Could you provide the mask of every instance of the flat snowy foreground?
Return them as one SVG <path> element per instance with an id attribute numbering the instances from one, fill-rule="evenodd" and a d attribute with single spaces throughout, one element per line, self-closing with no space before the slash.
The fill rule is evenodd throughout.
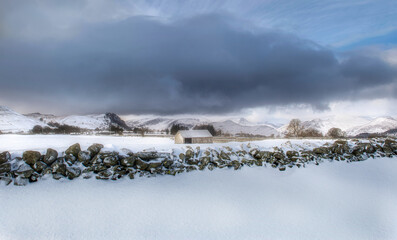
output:
<path id="1" fill-rule="evenodd" d="M 241 170 L 221 169 L 191 172 L 175 176 L 162 176 L 151 178 L 126 179 L 115 181 L 86 180 L 81 179 L 58 181 L 50 179 L 21 187 L 11 186 L 0 186 L 0 240 L 57 239 L 93 239 L 97 240 L 124 239 L 265 239 L 350 239 L 364 240 L 368 239 L 397 240 L 397 158 L 380 158 L 351 163 L 339 162 L 323 163 L 318 166 L 310 165 L 306 168 L 293 168 L 283 172 L 267 167 L 245 167 Z"/>
<path id="2" fill-rule="evenodd" d="M 155 148 L 157 150 L 163 150 L 167 151 L 174 148 L 180 148 L 187 145 L 175 144 L 173 139 L 165 137 L 140 137 L 106 136 L 78 135 L 22 135 L 6 134 L 4 135 L 0 135 L 0 151 L 10 151 L 11 153 L 20 154 L 26 150 L 36 150 L 45 153 L 47 148 L 52 148 L 60 152 L 65 151 L 70 146 L 76 143 L 80 144 L 82 149 L 87 149 L 92 143 L 101 143 L 108 149 L 118 150 L 125 148 L 135 151 L 141 151 L 145 149 Z M 286 142 L 290 142 L 293 144 L 308 144 L 313 145 L 310 147 L 321 145 L 330 140 L 307 140 L 270 139 L 268 140 L 258 141 L 252 142 L 252 143 L 261 147 L 270 149 L 275 146 L 282 147 Z M 237 147 L 241 145 L 241 142 L 232 142 L 230 143 L 202 144 L 194 144 L 193 146 L 211 147 L 224 146 Z"/>

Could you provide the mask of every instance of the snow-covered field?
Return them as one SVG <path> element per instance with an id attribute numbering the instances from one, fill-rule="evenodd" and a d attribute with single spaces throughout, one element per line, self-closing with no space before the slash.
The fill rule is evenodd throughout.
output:
<path id="1" fill-rule="evenodd" d="M 93 239 L 97 240 L 122 239 L 269 239 L 347 239 L 351 240 L 380 239 L 397 240 L 397 158 L 378 158 L 359 162 L 325 162 L 318 166 L 311 164 L 304 168 L 288 168 L 284 173 L 269 167 L 244 167 L 240 170 L 222 169 L 189 172 L 175 176 L 159 176 L 151 178 L 122 179 L 118 181 L 103 181 L 94 179 L 54 180 L 50 178 L 21 187 L 0 185 L 0 240 Z M 168 150 L 182 147 L 185 145 L 175 145 L 170 138 L 140 137 L 89 136 L 54 135 L 0 135 L 0 152 L 7 150 L 17 155 L 26 150 L 38 150 L 43 152 L 49 147 L 62 151 L 74 143 L 80 143 L 83 149 L 94 143 L 102 143 L 108 148 L 116 149 L 127 148 L 133 151 L 139 151 L 153 147 L 157 150 Z M 284 148 L 310 148 L 324 144 L 328 140 L 290 140 L 280 139 L 259 141 L 250 143 L 267 149 L 276 146 Z M 237 147 L 242 144 L 235 142 L 210 145 L 214 147 L 228 146 Z"/>
<path id="2" fill-rule="evenodd" d="M 7 134 L 5 135 L 0 135 L 0 151 L 9 151 L 13 153 L 21 153 L 26 150 L 35 150 L 43 152 L 48 148 L 52 148 L 60 152 L 66 150 L 71 144 L 79 143 L 83 149 L 88 148 L 91 144 L 96 143 L 104 144 L 106 148 L 115 149 L 119 149 L 126 148 L 132 151 L 141 151 L 145 149 L 154 148 L 159 151 L 182 147 L 186 145 L 175 144 L 173 139 L 165 137 L 142 137 L 104 136 L 82 135 L 19 135 Z M 287 142 L 304 147 L 311 147 L 318 146 L 330 141 L 332 140 L 312 140 L 308 139 L 302 140 L 272 139 L 267 140 L 250 142 L 252 144 L 257 145 L 263 148 L 271 148 L 276 146 L 281 147 L 288 147 L 286 144 Z M 237 147 L 241 145 L 241 142 L 233 142 L 229 143 L 203 144 L 190 144 L 194 146 L 206 147 L 211 146 L 224 146 Z"/>
<path id="3" fill-rule="evenodd" d="M 105 136 L 83 135 L 16 135 L 8 134 L 6 135 L 0 135 L 0 151 L 5 151 L 18 152 L 26 150 L 32 150 L 43 151 L 48 148 L 52 148 L 58 151 L 65 151 L 71 144 L 79 143 L 83 149 L 85 149 L 94 143 L 100 143 L 109 148 L 113 147 L 116 148 L 127 148 L 131 150 L 136 151 L 154 147 L 159 148 L 168 148 L 175 144 L 171 138 L 151 137 L 133 137 Z"/>
<path id="4" fill-rule="evenodd" d="M 244 168 L 238 171 L 222 169 L 171 176 L 163 176 L 152 178 L 125 179 L 118 181 L 106 181 L 77 179 L 72 181 L 57 181 L 50 179 L 23 187 L 9 186 L 0 186 L 0 240 L 55 239 L 93 239 L 97 240 L 122 239 L 290 239 L 343 239 L 356 240 L 375 239 L 389 240 L 397 239 L 397 159 L 382 158 L 353 163 L 336 162 L 313 165 L 300 169 L 296 168 L 281 172 L 271 168 L 260 167 Z"/>

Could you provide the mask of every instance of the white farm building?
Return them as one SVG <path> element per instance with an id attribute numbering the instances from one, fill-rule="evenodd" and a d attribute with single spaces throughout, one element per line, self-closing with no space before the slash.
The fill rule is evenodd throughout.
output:
<path id="1" fill-rule="evenodd" d="M 211 133 L 207 130 L 179 130 L 175 136 L 175 143 L 178 144 L 185 144 L 204 143 L 213 143 L 213 137 Z"/>

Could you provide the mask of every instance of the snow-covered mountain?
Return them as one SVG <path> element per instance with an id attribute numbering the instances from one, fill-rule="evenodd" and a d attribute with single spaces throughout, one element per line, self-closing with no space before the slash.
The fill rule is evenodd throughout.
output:
<path id="1" fill-rule="evenodd" d="M 67 125 L 74 126 L 85 129 L 94 130 L 98 129 L 99 130 L 107 130 L 111 125 L 115 126 L 119 126 L 125 130 L 130 130 L 130 127 L 117 115 L 113 113 L 100 114 L 94 115 L 80 115 L 60 116 L 56 116 L 48 114 L 32 113 L 34 114 L 29 114 L 25 115 L 40 120 L 45 124 L 52 123 L 57 123 L 63 125 Z"/>
<path id="2" fill-rule="evenodd" d="M 185 127 L 192 128 L 197 125 L 207 124 L 210 122 L 206 119 L 192 118 L 173 118 L 159 117 L 155 117 L 153 118 L 147 118 L 135 119 L 127 121 L 125 122 L 131 127 L 144 127 L 153 130 L 160 131 L 164 130 L 169 129 L 174 125 L 178 125 L 185 126 Z"/>
<path id="3" fill-rule="evenodd" d="M 270 125 L 262 124 L 257 124 L 250 122 L 244 118 L 228 120 L 224 121 L 212 121 L 208 119 L 204 118 L 179 118 L 156 117 L 152 118 L 148 118 L 136 119 L 127 121 L 127 124 L 131 127 L 144 127 L 150 129 L 159 131 L 169 129 L 174 125 L 178 124 L 187 127 L 191 129 L 198 125 L 209 124 L 213 125 L 216 130 L 220 130 L 224 133 L 232 134 L 232 135 L 241 133 L 257 135 L 269 136 L 273 134 L 277 136 L 278 132 L 276 128 Z"/>
<path id="4" fill-rule="evenodd" d="M 229 119 L 222 121 L 216 121 L 205 118 L 197 117 L 145 117 L 143 118 L 137 117 L 126 122 L 117 115 L 113 113 L 85 115 L 58 116 L 47 114 L 34 113 L 23 115 L 14 111 L 9 108 L 4 106 L 0 106 L 0 131 L 6 133 L 29 132 L 36 124 L 44 127 L 51 123 L 65 124 L 91 130 L 107 130 L 111 126 L 117 126 L 126 130 L 130 130 L 135 127 L 143 127 L 157 131 L 162 131 L 170 128 L 174 125 L 178 124 L 189 128 L 193 128 L 198 125 L 209 124 L 213 125 L 215 129 L 233 135 L 242 133 L 247 134 L 269 136 L 282 136 L 285 132 L 288 124 L 278 128 L 274 125 L 268 124 L 253 123 L 244 118 Z M 326 134 L 330 128 L 336 127 L 341 129 L 346 132 L 348 136 L 354 136 L 365 133 L 383 133 L 390 130 L 397 129 L 397 119 L 390 117 L 380 117 L 373 119 L 365 117 L 332 116 L 324 119 L 315 119 L 308 121 L 302 123 L 305 128 L 313 128 L 318 130 L 324 134 Z"/>
<path id="5" fill-rule="evenodd" d="M 370 119 L 363 117 L 338 116 L 333 116 L 323 119 L 315 119 L 308 121 L 303 122 L 303 126 L 306 128 L 313 128 L 319 130 L 321 133 L 326 134 L 330 128 L 339 128 L 343 131 L 347 131 L 348 129 L 352 128 L 366 124 L 370 121 Z"/>
<path id="6" fill-rule="evenodd" d="M 354 136 L 365 133 L 383 133 L 389 130 L 397 128 L 397 119 L 390 117 L 379 117 L 365 124 L 351 128 L 346 131 L 348 135 L 353 136 Z"/>
<path id="7" fill-rule="evenodd" d="M 30 118 L 16 112 L 5 106 L 0 106 L 0 131 L 4 133 L 8 133 L 29 132 L 35 125 L 46 126 L 46 124 L 34 118 Z"/>
<path id="8" fill-rule="evenodd" d="M 331 116 L 326 118 L 320 119 L 319 118 L 302 122 L 303 127 L 307 129 L 312 128 L 317 130 L 320 131 L 323 135 L 327 134 L 328 130 L 332 128 L 339 128 L 343 131 L 349 132 L 349 128 L 350 129 L 364 125 L 370 122 L 372 118 L 365 117 L 343 116 Z M 288 124 L 286 124 L 281 127 L 277 129 L 281 134 L 285 134 L 287 129 Z"/>
<path id="9" fill-rule="evenodd" d="M 279 133 L 277 129 L 272 126 L 268 125 L 259 125 L 249 124 L 245 123 L 244 125 L 237 123 L 231 120 L 225 120 L 227 121 L 219 122 L 215 122 L 211 123 L 214 127 L 217 130 L 221 130 L 223 134 L 224 133 L 232 134 L 233 135 L 242 133 L 247 134 L 257 135 L 268 136 L 274 135 L 275 136 L 279 135 Z"/>

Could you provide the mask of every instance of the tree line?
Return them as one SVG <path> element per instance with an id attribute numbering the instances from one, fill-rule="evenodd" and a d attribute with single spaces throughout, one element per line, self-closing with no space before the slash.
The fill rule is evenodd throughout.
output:
<path id="1" fill-rule="evenodd" d="M 65 124 L 60 124 L 55 122 L 50 122 L 49 121 L 48 126 L 45 126 L 35 125 L 30 132 L 33 134 L 69 134 L 86 132 L 92 130 L 85 129 L 75 126 L 73 126 Z M 123 134 L 124 129 L 119 126 L 115 125 L 111 125 L 108 130 L 111 132 L 121 135 Z M 96 129 L 96 131 L 100 131 L 100 129 Z"/>

